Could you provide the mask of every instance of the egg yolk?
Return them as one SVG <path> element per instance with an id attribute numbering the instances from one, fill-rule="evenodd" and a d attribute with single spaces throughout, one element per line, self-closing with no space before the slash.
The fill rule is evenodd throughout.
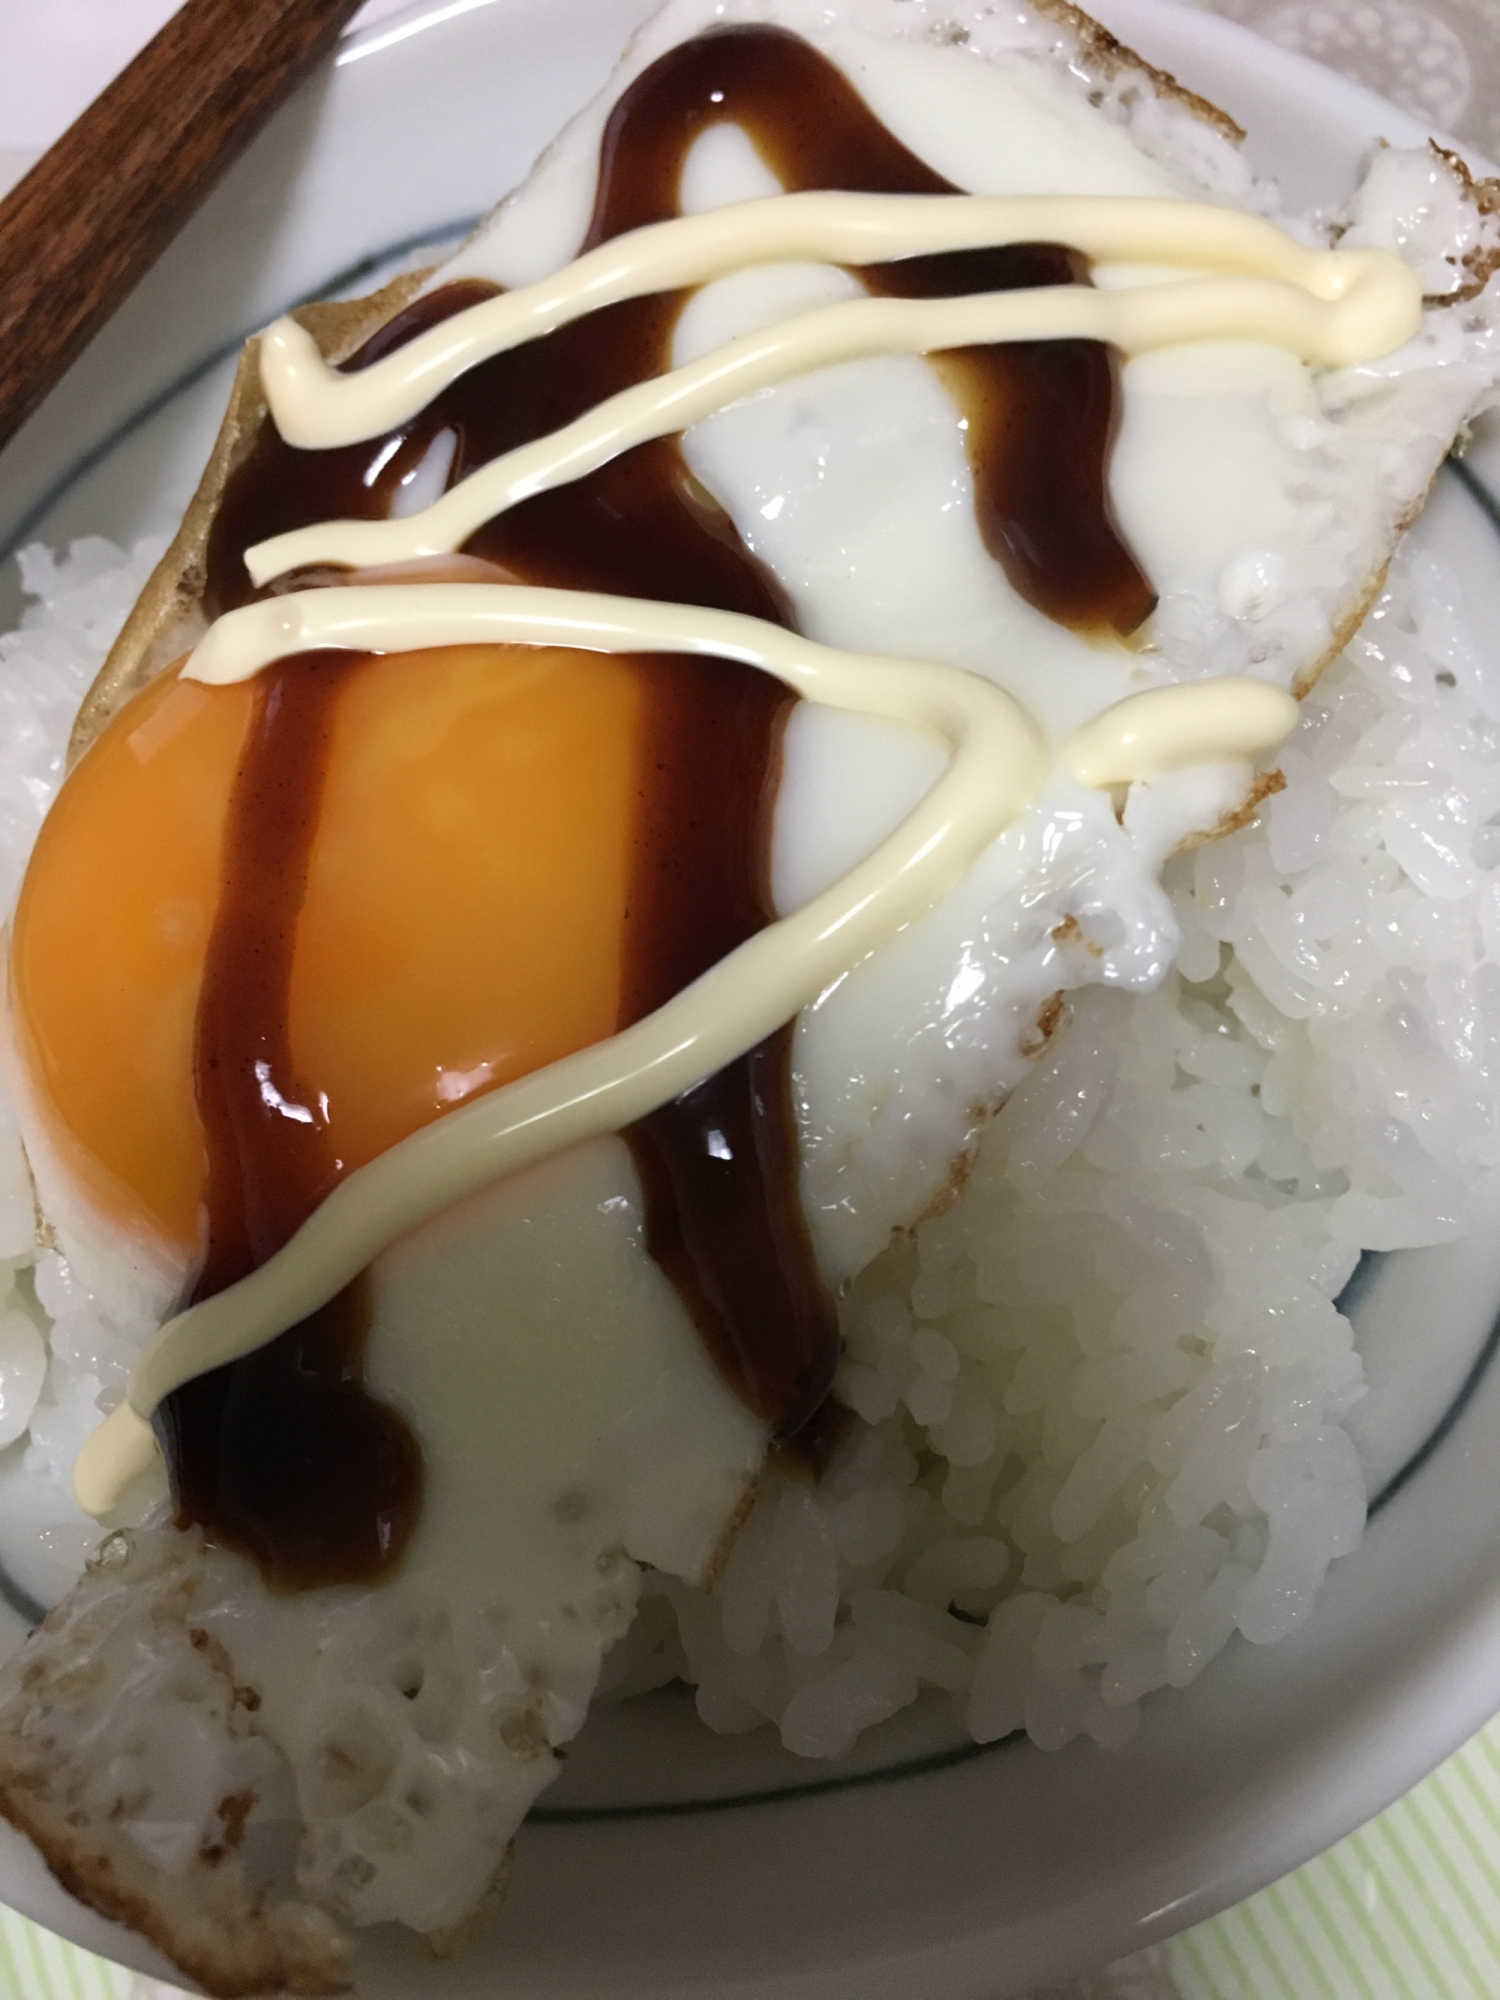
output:
<path id="1" fill-rule="evenodd" d="M 478 646 L 378 657 L 358 665 L 339 698 L 292 969 L 287 1019 L 295 1070 L 326 1096 L 331 1147 L 347 1173 L 458 1104 L 614 1033 L 619 1026 L 641 735 L 646 711 L 645 662 L 569 650 Z M 42 829 L 17 908 L 10 961 L 17 1048 L 45 1134 L 93 1209 L 192 1258 L 201 1248 L 207 1160 L 192 1080 L 195 1016 L 217 901 L 231 789 L 255 707 L 255 685 L 212 689 L 166 672 L 124 707 L 70 775 Z"/>

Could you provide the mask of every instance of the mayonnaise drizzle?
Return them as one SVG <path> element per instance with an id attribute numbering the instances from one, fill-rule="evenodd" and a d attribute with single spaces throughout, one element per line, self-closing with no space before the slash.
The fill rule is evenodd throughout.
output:
<path id="1" fill-rule="evenodd" d="M 1102 788 L 1130 783 L 1188 765 L 1251 757 L 1282 742 L 1294 725 L 1298 708 L 1293 697 L 1268 683 L 1239 676 L 1148 689 L 1112 704 L 1070 735 L 1061 752 L 1061 762 L 1078 784 Z"/>
<path id="2" fill-rule="evenodd" d="M 327 365 L 310 334 L 290 317 L 275 322 L 261 338 L 260 365 L 263 386 L 280 434 L 293 446 L 318 450 L 366 440 L 398 427 L 476 364 L 607 306 L 652 293 L 702 284 L 735 271 L 773 262 L 808 261 L 859 266 L 926 253 L 1036 241 L 1063 242 L 1094 259 L 1196 268 L 1277 281 L 1341 309 L 1305 324 L 1322 327 L 1316 359 L 1352 362 L 1414 333 L 1420 286 L 1406 265 L 1386 252 L 1310 250 L 1266 219 L 1211 204 L 1138 197 L 877 195 L 845 192 L 802 192 L 732 205 L 647 226 L 610 240 L 549 277 L 456 314 L 371 366 L 346 375 Z"/>
<path id="3" fill-rule="evenodd" d="M 524 500 L 586 475 L 633 446 L 682 430 L 762 390 L 821 368 L 860 359 L 1021 340 L 1090 338 L 1132 353 L 1184 342 L 1230 339 L 1276 344 L 1319 366 L 1374 359 L 1412 337 L 1421 322 L 1421 285 L 1413 270 L 1388 251 L 1309 252 L 1267 221 L 1207 205 L 1119 198 L 900 197 L 818 194 L 741 204 L 631 232 L 540 283 L 472 306 L 368 369 L 346 376 L 328 368 L 296 323 L 280 321 L 263 340 L 262 376 L 273 417 L 290 441 L 335 445 L 395 427 L 470 366 L 606 303 L 676 283 L 749 264 L 813 255 L 850 261 L 1046 234 L 1137 264 L 1166 257 L 1269 274 L 1175 279 L 1101 290 L 1075 285 L 940 299 L 861 298 L 821 307 L 728 342 L 704 357 L 611 396 L 572 423 L 490 461 L 425 509 L 396 520 L 326 522 L 270 538 L 245 552 L 256 585 L 310 563 L 377 565 L 457 550 L 479 528 Z"/>
<path id="4" fill-rule="evenodd" d="M 452 1112 L 347 1177 L 279 1253 L 244 1280 L 167 1322 L 135 1366 L 125 1402 L 86 1443 L 74 1468 L 75 1495 L 90 1514 L 107 1514 L 156 1452 L 148 1416 L 183 1381 L 252 1351 L 332 1297 L 401 1234 L 487 1184 L 585 1138 L 622 1129 L 754 1045 L 944 896 L 1052 776 L 1091 786 L 1122 785 L 1185 765 L 1251 758 L 1281 742 L 1297 720 L 1293 697 L 1260 681 L 1224 678 L 1144 691 L 1099 714 L 1050 756 L 1033 718 L 998 686 L 960 668 L 828 649 L 755 619 L 678 605 L 494 584 L 366 584 L 294 594 L 237 609 L 212 626 L 183 671 L 210 684 L 245 680 L 274 660 L 306 650 L 412 651 L 453 643 L 547 644 L 613 652 L 677 651 L 740 661 L 773 673 L 810 700 L 884 716 L 939 735 L 953 752 L 944 774 L 898 829 L 833 887 L 749 940 L 643 1022 Z M 1116 262 L 1207 268 L 1230 275 L 929 300 L 859 299 L 797 316 L 611 398 L 564 429 L 493 461 L 424 511 L 399 521 L 321 524 L 259 544 L 245 559 L 257 585 L 304 563 L 392 564 L 450 552 L 506 508 L 796 374 L 866 356 L 1022 339 L 1092 337 L 1130 352 L 1197 339 L 1261 340 L 1328 367 L 1377 358 L 1413 335 L 1421 320 L 1420 281 L 1402 261 L 1381 251 L 1309 251 L 1267 221 L 1210 205 L 1124 198 L 817 195 L 789 195 L 656 225 L 613 240 L 553 277 L 461 312 L 371 368 L 346 376 L 330 369 L 295 322 L 281 321 L 262 338 L 262 375 L 276 424 L 294 445 L 330 448 L 395 428 L 477 362 L 615 301 L 704 281 L 752 264 L 803 259 L 850 264 L 979 245 L 1046 238 Z"/>

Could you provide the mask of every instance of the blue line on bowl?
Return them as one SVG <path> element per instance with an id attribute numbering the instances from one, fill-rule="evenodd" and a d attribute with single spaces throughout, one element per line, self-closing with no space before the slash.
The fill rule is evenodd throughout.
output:
<path id="1" fill-rule="evenodd" d="M 967 1743 L 870 1770 L 717 1797 L 577 1807 L 533 1807 L 528 1824 L 558 1826 L 685 1816 L 782 1803 L 934 1774 L 1024 1742 L 1024 1732 L 1016 1732 L 989 1744 Z M 0 554 L 0 563 L 9 558 L 69 490 L 170 403 L 241 348 L 246 334 L 212 353 L 137 410 L 71 467 L 32 509 Z M 1457 1425 L 1500 1349 L 1500 1322 L 1498 1318 L 1462 1385 L 1429 1436 L 1369 1503 L 1370 1518 L 1385 1508 L 1425 1466 Z M 478 218 L 467 218 L 406 239 L 359 259 L 294 304 L 301 304 L 334 296 L 390 263 L 417 250 L 459 238 L 473 228 Z M 1500 502 L 1463 460 L 1451 456 L 1446 465 L 1500 533 Z M 1374 1280 L 1383 1253 L 1365 1252 L 1336 1304 L 1348 1314 Z M 0 1567 L 0 1600 L 35 1626 L 45 1611 Z"/>
<path id="2" fill-rule="evenodd" d="M 1341 1292 L 1334 1300 L 1335 1309 L 1351 1319 L 1374 1284 L 1387 1253 L 1367 1250 L 1362 1252 L 1354 1271 Z"/>
<path id="3" fill-rule="evenodd" d="M 218 348 L 142 405 L 69 467 L 30 510 L 0 550 L 0 562 L 10 559 L 70 490 L 172 402 L 241 350 L 251 333 L 245 332 Z M 467 217 L 417 234 L 354 261 L 315 290 L 291 302 L 283 311 L 338 295 L 382 268 L 419 250 L 457 241 L 476 227 L 479 217 Z"/>
<path id="4" fill-rule="evenodd" d="M 1487 517 L 1494 528 L 1500 533 L 1500 501 L 1468 463 L 1461 457 L 1452 454 L 1447 461 L 1447 469 L 1452 472 Z"/>
<path id="5" fill-rule="evenodd" d="M 45 1608 L 34 1599 L 0 1567 L 0 1601 L 24 1620 L 32 1628 L 40 1624 L 45 1614 Z"/>
<path id="6" fill-rule="evenodd" d="M 1372 1518 L 1386 1507 L 1429 1462 L 1457 1425 L 1491 1367 L 1500 1348 L 1500 1318 L 1497 1318 L 1462 1384 L 1433 1429 L 1404 1465 L 1395 1472 L 1369 1504 L 1367 1518 Z"/>
<path id="7" fill-rule="evenodd" d="M 528 1825 L 564 1825 L 676 1817 L 764 1805 L 864 1788 L 896 1779 L 907 1779 L 938 1773 L 1026 1741 L 1023 1730 L 989 1743 L 967 1742 L 895 1764 L 875 1767 L 869 1770 L 703 1799 L 688 1799 L 578 1807 L 533 1807 L 527 1818 Z"/>

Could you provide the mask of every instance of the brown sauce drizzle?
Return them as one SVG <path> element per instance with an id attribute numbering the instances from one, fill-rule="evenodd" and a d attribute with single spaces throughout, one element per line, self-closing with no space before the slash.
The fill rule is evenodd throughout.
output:
<path id="1" fill-rule="evenodd" d="M 1073 340 L 1009 344 L 952 351 L 936 363 L 970 423 L 966 434 L 981 534 L 1018 594 L 1051 617 L 1077 629 L 1134 630 L 1154 606 L 1154 593 L 1114 526 L 1105 477 L 1116 421 L 1116 361 L 1102 343 Z M 601 148 L 600 192 L 585 247 L 677 213 L 680 172 L 694 141 L 715 124 L 739 124 L 784 188 L 896 194 L 960 193 L 880 124 L 839 69 L 798 37 L 765 26 L 723 29 L 667 52 L 625 92 L 608 121 Z M 1062 245 L 1024 244 L 920 257 L 861 270 L 870 291 L 904 297 L 948 296 L 1086 281 L 1087 261 Z"/>
<path id="2" fill-rule="evenodd" d="M 311 655 L 269 672 L 233 800 L 221 897 L 199 1006 L 197 1080 L 209 1156 L 209 1256 L 197 1297 L 232 1281 L 283 1243 L 339 1175 L 312 1081 L 296 1078 L 285 1030 L 291 947 L 319 805 L 324 749 L 345 668 Z M 818 1463 L 834 1434 L 825 1405 L 838 1353 L 837 1316 L 816 1270 L 801 1203 L 787 1028 L 627 1133 L 646 1194 L 648 1247 L 673 1280 L 718 1366 L 744 1402 Z M 358 1286 L 257 1354 L 177 1390 L 158 1413 L 179 1517 L 252 1554 L 272 1583 L 288 1587 L 373 1577 L 401 1555 L 421 1502 L 421 1452 L 405 1421 L 362 1386 L 363 1288 Z M 750 669 L 662 656 L 651 659 L 653 717 L 644 754 L 621 1025 L 642 1016 L 772 919 L 767 856 L 788 694 Z M 1151 590 L 1111 521 L 1105 478 L 1116 407 L 1113 358 L 1101 345 L 1069 340 L 960 351 L 937 363 L 966 414 L 981 533 L 1018 592 L 1052 617 L 1081 629 L 1132 630 L 1151 608 Z M 397 485 L 444 431 L 456 440 L 449 483 L 666 367 L 682 294 L 622 303 L 473 369 L 394 435 L 317 454 L 289 448 L 268 423 L 223 493 L 208 552 L 207 608 L 213 616 L 253 596 L 241 558 L 250 544 L 323 518 L 384 518 Z M 665 54 L 622 95 L 604 132 L 596 205 L 584 247 L 677 212 L 681 167 L 696 137 L 717 122 L 739 123 L 785 187 L 915 193 L 954 191 L 885 129 L 831 63 L 785 31 L 746 26 L 716 32 Z M 785 596 L 689 472 L 674 439 L 635 448 L 582 480 L 527 502 L 476 532 L 465 548 L 534 583 L 672 600 L 792 623 Z M 1035 244 L 920 258 L 863 272 L 869 289 L 912 297 L 1086 281 L 1084 261 L 1062 246 Z M 493 288 L 472 281 L 446 286 L 400 313 L 348 366 L 362 367 Z M 279 1111 L 266 1084 L 307 1118 Z"/>
<path id="3" fill-rule="evenodd" d="M 338 696 L 358 665 L 357 655 L 312 653 L 281 663 L 259 679 L 255 709 L 231 796 L 220 890 L 196 1020 L 194 1081 L 207 1144 L 209 1242 L 194 1298 L 207 1297 L 238 1280 L 279 1250 L 339 1179 L 324 1100 L 295 1070 L 287 1028 L 286 1000 Z M 368 1285 L 361 1279 L 308 1319 L 240 1362 L 192 1380 L 163 1402 L 157 1416 L 180 1521 L 198 1521 L 254 1559 L 272 1586 L 299 1587 L 371 1579 L 400 1557 L 419 1514 L 423 1471 L 420 1447 L 404 1417 L 364 1389 L 361 1362 L 369 1318 Z"/>

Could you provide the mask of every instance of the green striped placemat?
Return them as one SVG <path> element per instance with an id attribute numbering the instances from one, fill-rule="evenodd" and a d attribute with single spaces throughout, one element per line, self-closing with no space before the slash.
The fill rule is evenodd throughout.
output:
<path id="1" fill-rule="evenodd" d="M 157 2000 L 150 1990 L 138 1997 L 132 1989 L 138 1984 L 133 1975 L 106 1961 L 67 1944 L 39 1926 L 0 1906 L 0 2000 Z"/>
<path id="2" fill-rule="evenodd" d="M 1393 1807 L 1314 1861 L 1264 1892 L 1164 1947 L 1175 1985 L 1185 2000 L 1428 2000 L 1495 2000 L 1500 1993 L 1500 1725 L 1498 1720 Z"/>
<path id="3" fill-rule="evenodd" d="M 1044 2000 L 1496 2000 L 1500 1993 L 1500 1723 L 1498 1719 L 1406 1797 L 1313 1862 L 1213 1921 L 1066 1989 L 1051 1989 Z M 168 1989 L 125 1973 L 0 1907 L 0 2000 L 174 2000 Z"/>

